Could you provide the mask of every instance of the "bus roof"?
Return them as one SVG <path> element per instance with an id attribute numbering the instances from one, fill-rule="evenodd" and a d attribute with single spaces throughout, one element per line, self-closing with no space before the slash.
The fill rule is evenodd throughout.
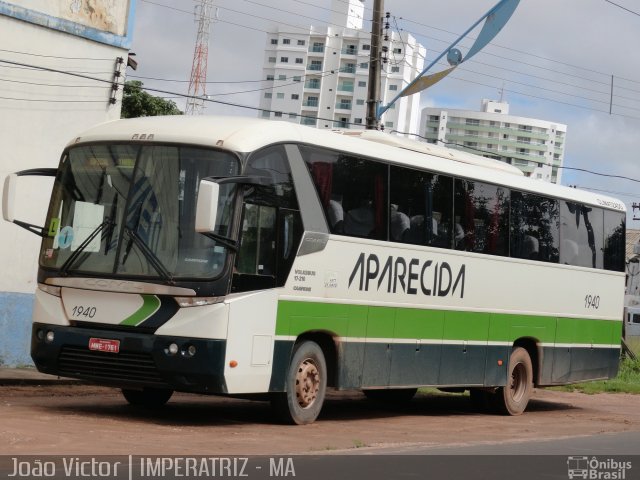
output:
<path id="1" fill-rule="evenodd" d="M 247 153 L 271 144 L 291 142 L 313 145 L 382 160 L 388 163 L 443 173 L 458 177 L 477 180 L 538 194 L 560 198 L 612 210 L 625 212 L 626 208 L 623 202 L 611 197 L 528 178 L 513 172 L 515 168 L 497 161 L 455 150 L 410 140 L 379 132 L 361 132 L 349 131 L 341 135 L 329 130 L 318 129 L 289 122 L 242 117 L 218 116 L 162 116 L 111 121 L 91 128 L 72 141 L 68 146 L 89 143 L 110 141 L 176 143 L 215 147 L 236 152 Z"/>

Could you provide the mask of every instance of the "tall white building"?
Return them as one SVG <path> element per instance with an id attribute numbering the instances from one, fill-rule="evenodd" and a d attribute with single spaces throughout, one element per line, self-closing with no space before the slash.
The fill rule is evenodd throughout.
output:
<path id="1" fill-rule="evenodd" d="M 512 164 L 524 172 L 526 176 L 554 183 L 560 183 L 564 153 L 567 126 L 551 121 L 509 115 L 509 103 L 483 99 L 481 111 L 475 111 L 435 108 L 423 108 L 419 134 L 429 142 L 456 148 L 487 157 L 496 159 Z"/>
<path id="2" fill-rule="evenodd" d="M 366 107 L 371 33 L 363 30 L 364 0 L 333 0 L 331 25 L 318 28 L 311 26 L 308 33 L 294 32 L 283 26 L 268 34 L 264 62 L 264 78 L 273 81 L 274 88 L 263 92 L 260 104 L 261 116 L 324 128 L 356 128 L 359 124 L 366 125 Z M 382 43 L 388 47 L 388 62 L 384 64 L 381 79 L 381 102 L 385 104 L 395 97 L 423 68 L 426 51 L 409 33 L 389 33 L 389 41 Z M 419 123 L 419 108 L 420 94 L 399 99 L 382 117 L 382 123 L 387 131 L 395 130 L 402 132 L 418 133 Z"/>

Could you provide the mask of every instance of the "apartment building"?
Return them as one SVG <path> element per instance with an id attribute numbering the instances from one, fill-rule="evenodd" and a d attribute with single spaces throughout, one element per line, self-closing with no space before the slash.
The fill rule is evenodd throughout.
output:
<path id="1" fill-rule="evenodd" d="M 483 99 L 480 111 L 434 108 L 423 108 L 420 126 L 420 135 L 429 142 L 448 146 L 509 163 L 523 171 L 526 176 L 554 183 L 560 183 L 562 172 L 561 167 L 563 163 L 567 126 L 551 121 L 510 115 L 508 102 Z"/>
<path id="2" fill-rule="evenodd" d="M 366 106 L 371 44 L 371 33 L 363 29 L 364 4 L 362 0 L 332 0 L 332 17 L 328 26 L 317 27 L 311 26 L 308 32 L 293 31 L 292 27 L 279 27 L 267 35 L 263 73 L 265 79 L 273 82 L 273 88 L 263 91 L 260 105 L 262 117 L 289 121 L 322 128 L 356 128 L 366 125 Z M 395 97 L 422 70 L 426 51 L 410 34 L 389 31 L 388 38 L 383 44 L 388 48 L 381 78 L 381 101 L 385 104 Z M 417 133 L 419 125 L 419 108 L 420 94 L 398 100 L 383 116 L 381 121 L 386 131 L 393 131 Z"/>

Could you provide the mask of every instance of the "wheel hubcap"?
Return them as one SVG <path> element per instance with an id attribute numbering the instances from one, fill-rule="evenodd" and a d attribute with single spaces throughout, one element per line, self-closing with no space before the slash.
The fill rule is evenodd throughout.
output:
<path id="1" fill-rule="evenodd" d="M 320 375 L 317 367 L 312 359 L 305 359 L 298 367 L 296 378 L 296 395 L 299 406 L 303 408 L 309 408 L 314 402 L 318 395 L 320 384 Z"/>
<path id="2" fill-rule="evenodd" d="M 514 368 L 511 375 L 509 388 L 510 386 L 511 398 L 516 402 L 520 402 L 525 394 L 527 386 L 527 378 L 525 366 L 521 363 L 518 363 Z"/>

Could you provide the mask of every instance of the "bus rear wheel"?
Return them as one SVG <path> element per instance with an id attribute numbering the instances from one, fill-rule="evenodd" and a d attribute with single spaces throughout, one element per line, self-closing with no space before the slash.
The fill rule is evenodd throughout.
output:
<path id="1" fill-rule="evenodd" d="M 519 415 L 524 412 L 531 397 L 533 392 L 533 369 L 531 359 L 526 349 L 519 347 L 513 349 L 509 359 L 507 382 L 506 386 L 497 388 L 492 397 L 492 402 L 494 407 L 498 413 L 506 415 Z"/>
<path id="2" fill-rule="evenodd" d="M 121 390 L 123 395 L 129 404 L 134 406 L 149 407 L 151 408 L 156 407 L 160 407 L 166 404 L 173 394 L 173 390 L 168 389 L 148 388 L 143 388 L 142 390 L 126 389 Z"/>
<path id="3" fill-rule="evenodd" d="M 313 423 L 318 416 L 322 408 L 326 392 L 327 376 L 327 368 L 325 358 L 322 350 L 318 344 L 312 341 L 304 341 L 296 345 L 286 378 L 286 391 L 273 394 L 271 402 L 276 414 L 284 423 L 301 425 Z"/>

